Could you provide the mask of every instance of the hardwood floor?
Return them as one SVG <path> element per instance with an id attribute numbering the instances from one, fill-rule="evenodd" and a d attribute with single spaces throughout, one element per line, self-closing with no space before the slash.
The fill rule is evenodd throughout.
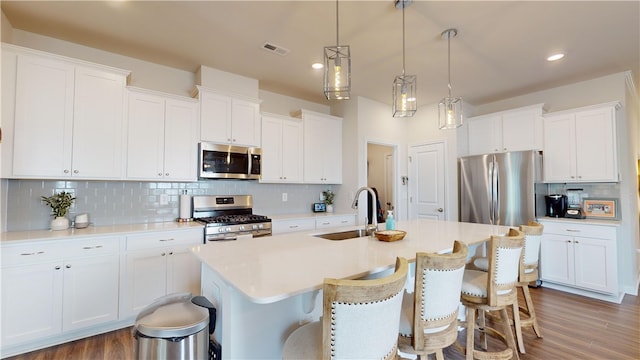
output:
<path id="1" fill-rule="evenodd" d="M 530 327 L 523 330 L 526 349 L 526 354 L 521 354 L 519 359 L 580 359 L 635 360 L 640 359 L 640 297 L 626 295 L 621 305 L 586 298 L 542 287 L 530 289 L 544 338 L 538 340 Z M 131 327 L 116 331 L 9 358 L 11 360 L 47 360 L 51 359 L 80 360 L 100 360 L 133 359 L 135 342 L 132 336 Z M 447 359 L 464 359 L 464 355 L 451 347 L 444 352 Z M 464 330 L 459 337 L 460 344 L 464 345 L 465 336 Z M 495 342 L 489 346 L 497 346 Z"/>

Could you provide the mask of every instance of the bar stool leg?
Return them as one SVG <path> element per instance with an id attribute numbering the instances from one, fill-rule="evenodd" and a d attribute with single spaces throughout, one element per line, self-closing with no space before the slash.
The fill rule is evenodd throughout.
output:
<path id="1" fill-rule="evenodd" d="M 529 289 L 527 285 L 523 285 L 522 288 L 525 301 L 528 315 L 531 320 L 533 328 L 535 333 L 538 338 L 542 338 L 541 330 L 540 330 L 535 312 L 533 303 Z"/>

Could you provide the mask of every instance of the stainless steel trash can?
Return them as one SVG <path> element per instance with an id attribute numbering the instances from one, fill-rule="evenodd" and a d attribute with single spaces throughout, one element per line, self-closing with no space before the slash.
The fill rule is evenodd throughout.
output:
<path id="1" fill-rule="evenodd" d="M 133 330 L 136 341 L 136 358 L 140 360 L 157 359 L 196 360 L 204 360 L 209 359 L 209 345 L 210 341 L 209 330 L 210 311 L 206 308 L 192 303 L 192 293 L 179 293 L 165 296 L 146 307 L 137 316 Z"/>

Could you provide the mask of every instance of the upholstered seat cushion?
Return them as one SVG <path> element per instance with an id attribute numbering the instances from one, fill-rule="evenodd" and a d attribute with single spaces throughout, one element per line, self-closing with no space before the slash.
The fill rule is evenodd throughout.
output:
<path id="1" fill-rule="evenodd" d="M 294 331 L 287 339 L 284 346 L 283 359 L 322 359 L 322 321 L 316 321 L 304 325 Z"/>
<path id="2" fill-rule="evenodd" d="M 487 278 L 488 274 L 486 271 L 472 270 L 465 270 L 464 272 L 461 292 L 464 294 L 480 297 L 487 297 Z"/>

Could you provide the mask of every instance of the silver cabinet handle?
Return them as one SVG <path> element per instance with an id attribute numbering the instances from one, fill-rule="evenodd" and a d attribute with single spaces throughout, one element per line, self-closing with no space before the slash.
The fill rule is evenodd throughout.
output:
<path id="1" fill-rule="evenodd" d="M 38 252 L 26 253 L 22 253 L 19 255 L 24 256 L 30 256 L 44 254 L 44 251 L 36 251 Z"/>
<path id="2" fill-rule="evenodd" d="M 89 250 L 102 248 L 104 246 L 100 245 L 95 245 L 97 246 L 86 246 L 82 248 L 85 250 Z"/>
<path id="3" fill-rule="evenodd" d="M 74 170 L 73 172 L 74 174 L 78 174 L 80 172 L 78 170 Z"/>
<path id="4" fill-rule="evenodd" d="M 566 229 L 567 232 L 580 232 L 580 230 L 576 229 Z"/>
<path id="5" fill-rule="evenodd" d="M 437 211 L 442 213 L 444 210 L 443 208 L 438 208 Z"/>
<path id="6" fill-rule="evenodd" d="M 170 239 L 161 239 L 158 241 L 162 242 L 173 241 L 176 239 L 172 238 L 168 238 Z"/>
<path id="7" fill-rule="evenodd" d="M 67 264 L 65 267 L 68 269 L 72 267 L 71 264 Z"/>
<path id="8" fill-rule="evenodd" d="M 166 253 L 164 252 L 160 254 L 162 255 L 160 256 L 166 256 Z"/>
<path id="9" fill-rule="evenodd" d="M 297 228 L 300 226 L 296 225 L 291 225 L 288 227 L 294 229 L 292 228 Z"/>
<path id="10" fill-rule="evenodd" d="M 56 270 L 60 270 L 61 268 L 62 267 L 58 265 L 57 267 L 56 265 L 54 269 Z"/>

